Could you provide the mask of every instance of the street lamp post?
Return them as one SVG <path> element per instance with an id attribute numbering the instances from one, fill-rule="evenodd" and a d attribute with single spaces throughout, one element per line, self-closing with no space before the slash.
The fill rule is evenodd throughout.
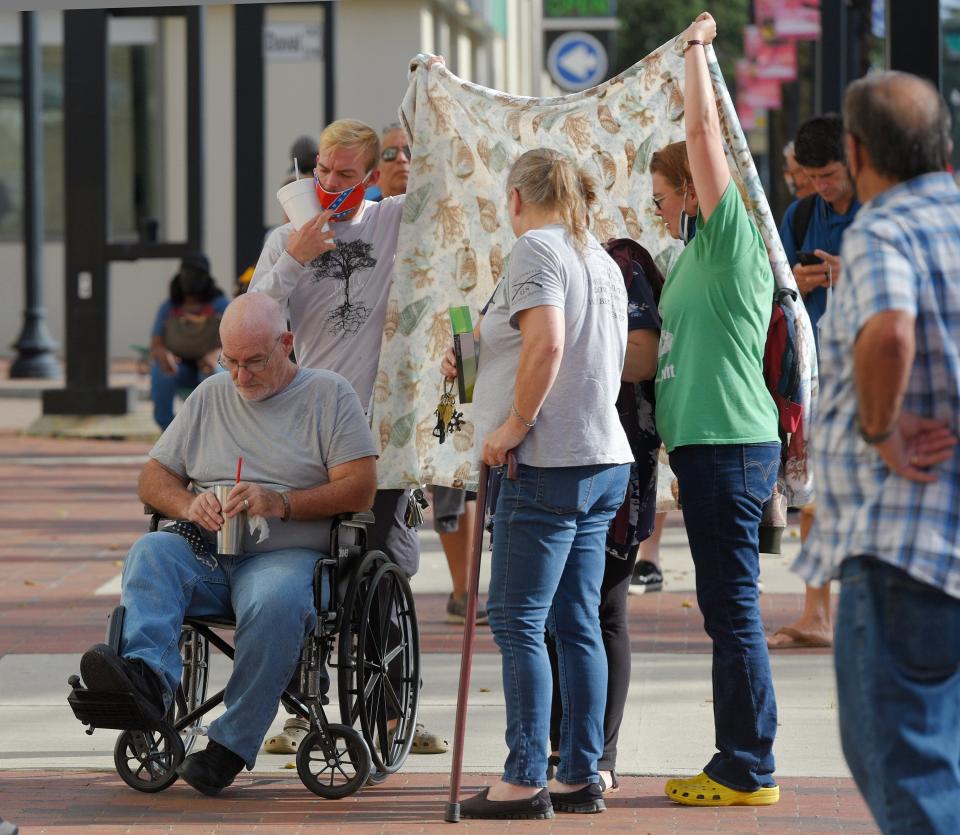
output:
<path id="1" fill-rule="evenodd" d="M 25 306 L 23 327 L 15 346 L 17 355 L 8 372 L 11 378 L 55 378 L 60 376 L 60 366 L 52 351 L 57 347 L 47 328 L 42 288 L 43 201 L 42 98 L 42 74 L 38 33 L 39 13 L 35 11 L 21 12 L 22 45 L 21 50 L 23 118 L 24 203 L 23 217 L 24 245 Z"/>

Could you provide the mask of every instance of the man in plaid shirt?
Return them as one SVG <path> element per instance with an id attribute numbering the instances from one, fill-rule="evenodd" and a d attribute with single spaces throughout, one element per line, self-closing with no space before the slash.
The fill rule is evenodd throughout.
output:
<path id="1" fill-rule="evenodd" d="M 944 101 L 929 82 L 904 73 L 885 72 L 859 79 L 847 89 L 844 112 L 847 158 L 863 208 L 845 234 L 841 252 L 846 275 L 834 290 L 820 325 L 821 360 L 819 409 L 812 437 L 818 506 L 814 529 L 793 569 L 815 586 L 839 575 L 842 582 L 835 641 L 841 737 L 847 762 L 883 833 L 959 833 L 960 825 L 960 455 L 956 435 L 960 412 L 960 191 L 945 169 L 951 150 L 949 116 Z"/>

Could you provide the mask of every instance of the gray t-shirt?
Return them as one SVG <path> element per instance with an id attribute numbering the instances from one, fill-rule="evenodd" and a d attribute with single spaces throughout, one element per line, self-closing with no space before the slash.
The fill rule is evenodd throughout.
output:
<path id="1" fill-rule="evenodd" d="M 152 458 L 182 477 L 190 479 L 195 493 L 235 481 L 238 457 L 243 456 L 242 480 L 277 490 L 295 490 L 315 487 L 329 482 L 328 469 L 378 452 L 356 393 L 344 378 L 331 371 L 300 368 L 288 386 L 264 401 L 251 402 L 241 398 L 228 374 L 215 374 L 203 381 L 185 402 L 175 418 L 149 453 Z M 244 552 L 266 552 L 285 548 L 302 547 L 327 552 L 331 527 L 328 519 L 283 522 L 278 518 L 270 518 L 270 536 L 259 544 L 245 531 L 243 546 Z"/>
<path id="2" fill-rule="evenodd" d="M 591 234 L 584 257 L 576 250 L 562 225 L 552 225 L 524 233 L 513 246 L 507 274 L 494 292 L 481 325 L 479 368 L 473 399 L 479 451 L 484 437 L 508 418 L 515 395 L 514 386 L 522 342 L 516 315 L 523 310 L 548 304 L 564 311 L 565 341 L 559 372 L 533 427 L 517 450 L 518 462 L 539 467 L 560 467 L 627 463 L 634 460 L 616 409 L 627 339 L 627 297 L 620 270 Z"/>
<path id="3" fill-rule="evenodd" d="M 343 375 L 357 391 L 364 409 L 369 407 L 378 365 L 391 285 L 404 197 L 398 196 L 376 203 L 366 202 L 352 219 L 330 224 L 337 248 L 303 266 L 286 252 L 287 241 L 294 227 L 289 223 L 277 228 L 268 236 L 249 287 L 249 292 L 264 292 L 288 307 L 294 338 L 294 352 L 303 367 L 330 369 Z"/>

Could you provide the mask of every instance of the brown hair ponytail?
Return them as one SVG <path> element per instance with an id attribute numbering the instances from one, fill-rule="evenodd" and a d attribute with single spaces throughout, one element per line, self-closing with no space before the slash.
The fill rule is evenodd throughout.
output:
<path id="1" fill-rule="evenodd" d="M 586 249 L 589 208 L 597 200 L 594 182 L 590 176 L 576 166 L 570 157 L 558 151 L 541 148 L 529 151 L 520 156 L 512 166 L 507 182 L 507 189 L 517 188 L 524 202 L 533 204 L 558 211 L 567 230 L 578 250 L 582 252 Z"/>

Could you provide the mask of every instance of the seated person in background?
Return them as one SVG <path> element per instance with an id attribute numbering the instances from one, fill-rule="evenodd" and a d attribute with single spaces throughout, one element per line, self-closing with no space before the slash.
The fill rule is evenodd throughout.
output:
<path id="1" fill-rule="evenodd" d="M 188 521 L 141 537 L 132 547 L 123 569 L 122 602 L 126 609 L 119 655 L 106 645 L 93 646 L 81 659 L 81 676 L 89 690 L 131 692 L 146 715 L 159 719 L 169 707 L 182 673 L 178 639 L 185 615 L 235 618 L 236 657 L 225 697 L 226 712 L 210 724 L 207 748 L 186 758 L 177 771 L 195 789 L 212 796 L 230 784 L 244 765 L 251 769 L 264 736 L 275 716 L 282 691 L 295 670 L 305 635 L 314 628 L 316 617 L 313 595 L 313 567 L 329 540 L 331 516 L 370 509 L 376 488 L 376 449 L 357 395 L 343 377 L 330 371 L 300 368 L 289 360 L 294 335 L 286 330 L 279 304 L 262 293 L 240 296 L 225 313 L 220 330 L 223 346 L 220 363 L 230 373 L 214 375 L 199 386 L 152 450 L 139 479 L 139 497 L 167 518 Z M 242 554 L 215 557 L 212 537 L 227 518 L 242 512 L 269 519 L 269 537 L 259 544 L 245 531 Z M 233 483 L 239 455 L 243 457 L 243 476 L 222 508 L 211 490 L 214 485 Z"/>
<path id="2" fill-rule="evenodd" d="M 169 299 L 160 305 L 151 333 L 150 354 L 153 361 L 151 365 L 151 396 L 154 406 L 154 420 L 164 431 L 174 418 L 174 400 L 178 391 L 184 389 L 191 391 L 204 379 L 217 370 L 217 357 L 220 346 L 218 331 L 220 319 L 230 300 L 211 278 L 208 258 L 200 253 L 190 253 L 183 258 L 179 271 L 170 282 Z"/>

